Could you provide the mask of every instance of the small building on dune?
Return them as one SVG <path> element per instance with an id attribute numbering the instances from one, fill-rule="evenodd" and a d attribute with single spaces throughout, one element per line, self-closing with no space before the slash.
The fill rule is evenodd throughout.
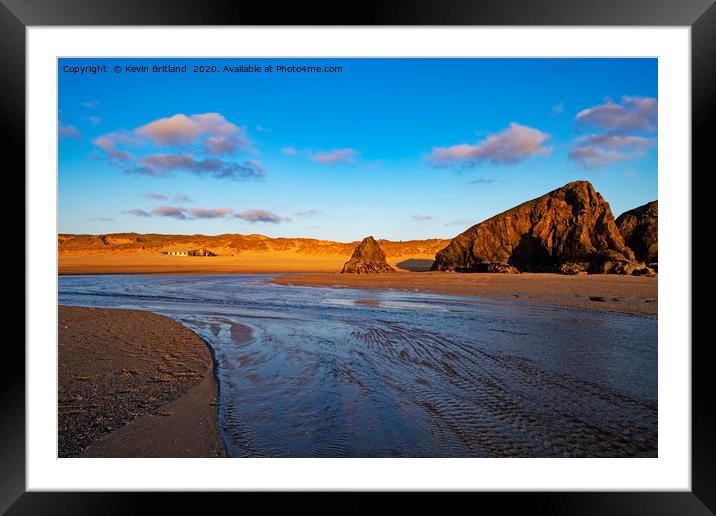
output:
<path id="1" fill-rule="evenodd" d="M 178 256 L 216 256 L 216 254 L 209 250 L 204 248 L 200 248 L 198 249 L 189 249 L 169 250 L 165 250 L 161 251 L 161 255 Z"/>

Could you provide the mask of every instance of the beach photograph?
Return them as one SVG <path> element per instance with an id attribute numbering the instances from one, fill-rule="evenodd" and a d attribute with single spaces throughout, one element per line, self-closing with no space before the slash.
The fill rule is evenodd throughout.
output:
<path id="1" fill-rule="evenodd" d="M 62 458 L 658 458 L 658 59 L 646 58 L 63 58 L 58 60 L 57 395 L 57 457 Z"/>

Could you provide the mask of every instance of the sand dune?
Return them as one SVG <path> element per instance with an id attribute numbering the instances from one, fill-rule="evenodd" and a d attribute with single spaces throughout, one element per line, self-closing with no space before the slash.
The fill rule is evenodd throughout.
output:
<path id="1" fill-rule="evenodd" d="M 220 273 L 259 272 L 323 272 L 340 271 L 343 265 L 350 257 L 358 242 L 343 243 L 312 239 L 269 238 L 261 235 L 224 235 L 214 236 L 192 235 L 166 235 L 124 233 L 107 235 L 72 235 L 62 234 L 58 236 L 58 266 L 60 274 L 127 273 Z M 429 240 L 397 242 L 379 240 L 390 264 L 400 270 L 429 270 L 436 252 L 446 246 L 449 240 L 431 239 Z M 195 256 L 165 256 L 162 251 L 184 250 L 205 248 L 217 255 L 209 257 Z"/>
<path id="2" fill-rule="evenodd" d="M 60 256 L 96 254 L 157 254 L 164 250 L 198 248 L 207 248 L 219 256 L 235 256 L 247 252 L 291 252 L 296 254 L 313 256 L 330 255 L 350 256 L 360 241 L 337 242 L 307 238 L 272 238 L 256 234 L 247 235 L 231 234 L 213 236 L 197 235 L 177 235 L 118 233 L 103 235 L 85 235 L 63 234 L 58 235 L 58 251 Z M 416 254 L 428 254 L 433 255 L 448 244 L 451 240 L 443 239 L 434 239 L 401 241 L 397 242 L 380 239 L 378 241 L 388 258 Z"/>

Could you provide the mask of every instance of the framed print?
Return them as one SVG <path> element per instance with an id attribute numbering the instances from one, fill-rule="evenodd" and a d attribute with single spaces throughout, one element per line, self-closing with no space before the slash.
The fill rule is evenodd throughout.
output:
<path id="1" fill-rule="evenodd" d="M 713 434 L 705 344 L 691 341 L 691 170 L 705 161 L 716 16 L 712 2 L 659 3 L 528 2 L 374 5 L 349 20 L 309 11 L 270 13 L 246 2 L 230 7 L 183 2 L 146 4 L 2 2 L 4 141 L 24 167 L 26 261 L 7 256 L 7 266 L 25 270 L 25 351 L 7 346 L 2 449 L 2 508 L 10 514 L 72 512 L 100 504 L 117 512 L 139 511 L 149 495 L 119 491 L 470 491 L 510 509 L 528 506 L 550 514 L 710 514 L 714 509 Z M 359 510 L 363 499 L 353 494 L 348 505 Z"/>

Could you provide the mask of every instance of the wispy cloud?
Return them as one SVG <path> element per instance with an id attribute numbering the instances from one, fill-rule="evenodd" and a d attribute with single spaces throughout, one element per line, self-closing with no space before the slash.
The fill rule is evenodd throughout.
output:
<path id="1" fill-rule="evenodd" d="M 140 209 L 133 209 L 122 212 L 128 214 L 140 217 L 166 217 L 181 220 L 204 219 L 222 219 L 233 217 L 253 223 L 259 223 L 261 222 L 272 223 L 291 222 L 291 219 L 287 217 L 282 217 L 272 212 L 261 209 L 251 209 L 238 212 L 228 207 L 210 208 L 199 207 L 193 208 L 188 208 L 180 206 L 164 205 L 154 208 L 150 212 Z M 158 199 L 161 197 L 154 197 Z"/>
<path id="2" fill-rule="evenodd" d="M 575 161 L 583 167 L 589 169 L 607 166 L 614 163 L 635 158 L 643 155 L 649 147 L 656 142 L 652 139 L 639 136 L 629 135 L 599 134 L 593 134 L 576 139 L 573 147 L 570 151 L 568 156 L 570 160 Z"/>
<path id="3" fill-rule="evenodd" d="M 563 101 L 557 104 L 553 105 L 550 110 L 550 115 L 553 116 L 558 116 L 564 114 L 565 110 L 565 102 Z"/>
<path id="4" fill-rule="evenodd" d="M 430 215 L 414 214 L 415 215 L 411 215 L 411 219 L 415 221 L 429 221 L 434 220 L 434 217 Z"/>
<path id="5" fill-rule="evenodd" d="M 97 100 L 87 100 L 89 101 L 84 101 L 80 104 L 84 107 L 88 109 L 95 109 L 101 103 Z"/>
<path id="6" fill-rule="evenodd" d="M 477 178 L 468 182 L 468 184 L 476 185 L 477 184 L 491 184 L 496 182 L 497 180 L 496 179 L 488 178 Z"/>
<path id="7" fill-rule="evenodd" d="M 172 200 L 176 202 L 190 203 L 192 201 L 190 197 L 184 194 L 176 194 L 172 195 L 164 194 L 156 192 L 146 192 L 139 195 L 150 199 L 159 201 L 163 201 Z"/>
<path id="8" fill-rule="evenodd" d="M 234 214 L 234 217 L 253 223 L 261 222 L 266 223 L 272 223 L 276 224 L 290 221 L 290 219 L 281 217 L 274 213 L 263 209 L 249 209 Z"/>
<path id="9" fill-rule="evenodd" d="M 160 206 L 153 209 L 152 214 L 156 216 L 167 217 L 179 219 L 184 219 L 188 218 L 186 213 L 184 209 L 180 207 L 170 206 Z"/>
<path id="10" fill-rule="evenodd" d="M 498 133 L 489 136 L 481 142 L 476 144 L 461 144 L 448 147 L 434 147 L 427 161 L 434 166 L 445 166 L 456 163 L 475 164 L 486 162 L 497 164 L 513 164 L 518 163 L 532 156 L 549 154 L 552 149 L 543 145 L 549 139 L 549 135 L 537 129 L 515 123 L 511 123 L 509 127 Z"/>
<path id="11" fill-rule="evenodd" d="M 322 212 L 323 211 L 312 209 L 308 209 L 310 210 L 305 210 L 296 212 L 295 211 L 294 216 L 301 217 L 313 217 L 321 214 Z"/>
<path id="12" fill-rule="evenodd" d="M 152 192 L 146 192 L 139 195 L 154 200 L 164 201 L 169 199 L 169 196 L 168 196 L 164 194 Z"/>
<path id="13" fill-rule="evenodd" d="M 94 115 L 89 115 L 91 116 L 82 116 L 81 119 L 89 123 L 92 127 L 99 125 L 102 121 L 103 120 L 99 117 Z"/>
<path id="14" fill-rule="evenodd" d="M 229 208 L 215 208 L 211 209 L 205 208 L 192 208 L 188 210 L 192 217 L 202 219 L 209 219 L 224 218 L 233 213 L 233 210 Z"/>
<path id="15" fill-rule="evenodd" d="M 352 164 L 357 163 L 359 153 L 356 149 L 348 148 L 336 149 L 328 151 L 321 151 L 315 152 L 310 149 L 303 150 L 293 146 L 286 146 L 279 149 L 283 155 L 295 157 L 296 156 L 304 156 L 313 161 L 316 161 L 325 165 L 346 164 Z"/>
<path id="16" fill-rule="evenodd" d="M 193 202 L 191 198 L 187 195 L 183 194 L 176 194 L 171 197 L 173 201 L 184 203 L 189 203 Z"/>
<path id="17" fill-rule="evenodd" d="M 140 209 L 133 209 L 131 210 L 127 210 L 122 213 L 130 214 L 135 216 L 144 217 L 151 217 L 150 213 L 144 210 Z"/>
<path id="18" fill-rule="evenodd" d="M 117 149 L 118 145 L 130 145 L 137 142 L 137 137 L 130 132 L 122 131 L 118 131 L 99 136 L 93 140 L 93 144 L 102 149 L 111 160 L 122 162 L 132 161 L 132 155 L 127 151 Z"/>
<path id="19" fill-rule="evenodd" d="M 226 155 L 236 154 L 240 149 L 246 149 L 250 147 L 250 142 L 243 128 L 239 128 L 238 132 L 234 134 L 222 135 L 216 135 L 208 137 L 204 142 L 204 149 L 207 154 Z"/>
<path id="20" fill-rule="evenodd" d="M 608 99 L 605 103 L 579 112 L 576 117 L 577 128 L 590 127 L 604 131 L 602 134 L 591 134 L 576 138 L 569 153 L 568 158 L 586 169 L 605 167 L 615 163 L 636 158 L 645 154 L 647 150 L 655 144 L 657 138 L 644 136 L 656 132 L 657 126 L 658 106 L 655 98 L 645 97 L 623 96 L 618 104 Z"/>
<path id="21" fill-rule="evenodd" d="M 60 122 L 58 125 L 58 134 L 59 138 L 79 138 L 81 137 L 80 133 L 77 128 L 71 125 L 65 125 Z"/>
<path id="22" fill-rule="evenodd" d="M 319 152 L 313 155 L 312 159 L 326 165 L 339 164 L 351 164 L 356 162 L 358 152 L 351 148 L 345 148 L 324 152 Z"/>
<path id="23" fill-rule="evenodd" d="M 621 153 L 617 151 L 598 147 L 576 147 L 569 152 L 569 159 L 578 163 L 584 168 L 591 169 L 607 166 L 616 162 L 622 161 L 627 158 Z"/>
<path id="24" fill-rule="evenodd" d="M 658 107 L 656 98 L 631 96 L 622 96 L 620 103 L 615 103 L 609 99 L 603 104 L 580 111 L 576 117 L 577 127 L 591 126 L 608 132 L 621 134 L 625 133 L 640 132 L 654 133 L 657 127 Z"/>
<path id="25" fill-rule="evenodd" d="M 627 135 L 594 134 L 578 138 L 576 142 L 582 145 L 589 145 L 602 146 L 617 149 L 629 149 L 642 150 L 648 147 L 654 143 L 654 139 L 639 136 Z"/>
<path id="26" fill-rule="evenodd" d="M 265 169 L 257 160 L 247 160 L 241 163 L 227 161 L 217 158 L 196 159 L 190 154 L 157 154 L 144 157 L 137 160 L 137 166 L 126 171 L 130 172 L 153 176 L 164 176 L 173 171 L 188 171 L 200 175 L 206 175 L 221 178 L 246 179 L 257 179 L 265 176 Z"/>

